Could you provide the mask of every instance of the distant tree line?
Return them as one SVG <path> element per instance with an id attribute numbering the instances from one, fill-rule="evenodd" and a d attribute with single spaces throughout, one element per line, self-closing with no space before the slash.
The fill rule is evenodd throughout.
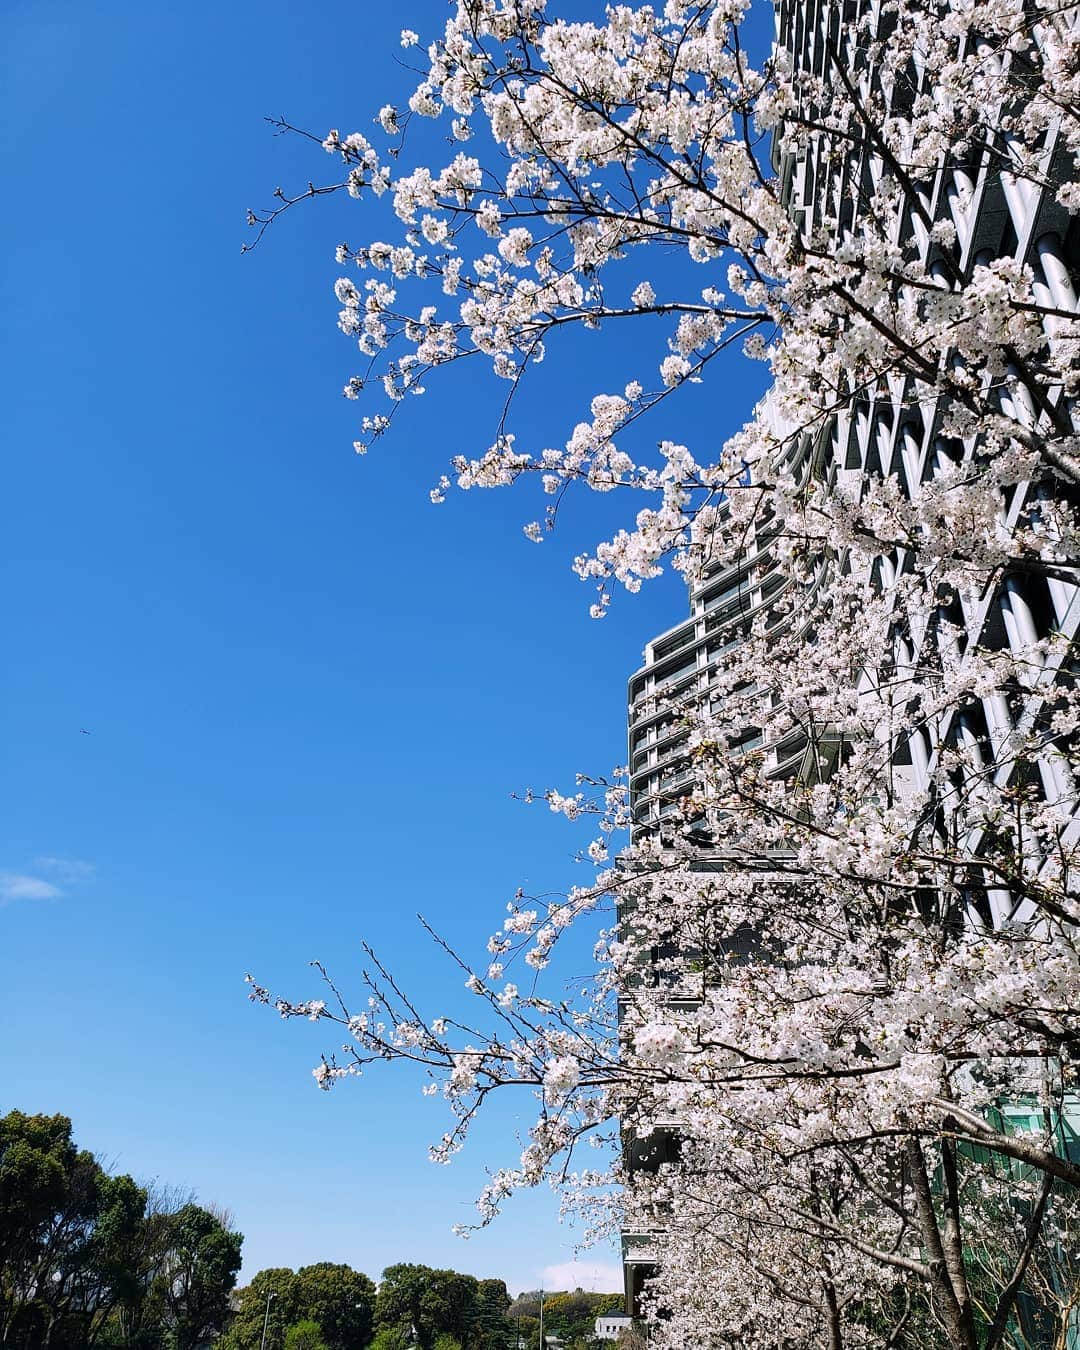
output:
<path id="1" fill-rule="evenodd" d="M 502 1279 L 480 1279 L 454 1271 L 404 1263 L 387 1266 L 378 1285 L 347 1266 L 322 1263 L 297 1270 L 272 1268 L 261 1271 L 234 1296 L 235 1316 L 220 1344 L 221 1350 L 261 1350 L 264 1324 L 267 1350 L 412 1350 L 539 1350 L 540 1292 L 527 1293 L 512 1302 Z M 564 1350 L 593 1350 L 595 1317 L 623 1306 L 621 1296 L 577 1291 L 544 1294 L 544 1331 L 557 1336 Z"/>
<path id="2" fill-rule="evenodd" d="M 223 1350 L 260 1350 L 264 1321 L 267 1329 L 266 1350 L 404 1350 L 416 1345 L 422 1350 L 510 1350 L 511 1327 L 506 1315 L 511 1302 L 504 1282 L 413 1264 L 394 1264 L 385 1269 L 378 1287 L 367 1276 L 342 1265 L 324 1263 L 293 1270 L 272 1268 L 258 1272 L 248 1286 L 237 1291 L 235 1317 L 221 1344 Z"/>
<path id="3" fill-rule="evenodd" d="M 198 1205 L 186 1194 L 137 1183 L 130 1175 L 115 1175 L 73 1141 L 71 1120 L 63 1115 L 30 1115 L 14 1109 L 0 1118 L 0 1346 L 5 1350 L 193 1350 L 214 1344 L 220 1350 L 264 1350 L 283 1350 L 509 1350 L 539 1350 L 540 1293 L 527 1293 L 512 1302 L 504 1282 L 404 1262 L 386 1267 L 379 1283 L 346 1265 L 323 1262 L 299 1268 L 264 1268 L 244 1287 L 235 1289 L 243 1239 L 224 1212 Z M 577 1292 L 544 1294 L 544 1333 L 558 1336 L 564 1350 L 592 1350 L 595 1316 L 621 1306 L 620 1296 Z"/>
<path id="4" fill-rule="evenodd" d="M 88 1350 L 92 1347 L 129 1347 L 135 1350 L 192 1350 L 215 1339 L 229 1320 L 229 1299 L 241 1262 L 242 1235 L 233 1230 L 228 1215 L 196 1204 L 185 1194 L 137 1184 L 130 1175 L 111 1175 L 92 1154 L 74 1144 L 71 1120 L 63 1115 L 28 1115 L 14 1109 L 0 1118 L 0 1344 L 10 1350 Z"/>

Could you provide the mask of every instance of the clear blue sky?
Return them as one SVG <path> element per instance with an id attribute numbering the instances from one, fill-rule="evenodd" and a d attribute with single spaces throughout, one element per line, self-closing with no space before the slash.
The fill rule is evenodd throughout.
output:
<path id="1" fill-rule="evenodd" d="M 261 117 L 281 113 L 314 131 L 364 129 L 381 103 L 403 99 L 397 32 L 405 22 L 429 35 L 445 5 L 313 7 L 295 0 L 189 4 L 8 0 L 0 24 L 0 119 L 5 205 L 0 217 L 2 432 L 6 465 L 0 534 L 4 644 L 0 840 L 0 1108 L 69 1113 L 81 1143 L 139 1178 L 161 1177 L 231 1209 L 245 1238 L 245 1269 L 343 1259 L 375 1276 L 388 1263 L 408 1259 L 505 1277 L 515 1290 L 571 1257 L 573 1242 L 547 1193 L 518 1202 L 496 1228 L 463 1245 L 448 1229 L 469 1216 L 487 1162 L 511 1162 L 531 1103 L 507 1104 L 453 1168 L 433 1168 L 425 1148 L 445 1127 L 443 1110 L 406 1077 L 386 1072 L 327 1095 L 314 1089 L 309 1070 L 335 1038 L 247 1004 L 244 972 L 295 998 L 316 993 L 305 962 L 323 957 L 348 988 L 367 937 L 411 987 L 458 996 L 459 982 L 418 931 L 418 909 L 468 952 L 478 952 L 518 884 L 552 889 L 573 882 L 573 837 L 547 813 L 511 802 L 512 789 L 569 784 L 576 769 L 605 771 L 625 757 L 625 684 L 646 639 L 684 614 L 678 583 L 665 581 L 596 624 L 568 562 L 614 515 L 570 511 L 559 538 L 536 548 L 520 532 L 535 510 L 515 493 L 458 496 L 436 509 L 426 493 L 451 453 L 485 445 L 493 392 L 462 383 L 414 403 L 392 437 L 364 460 L 351 453 L 359 411 L 339 398 L 354 352 L 336 328 L 334 244 L 365 232 L 348 201 L 291 213 L 252 256 L 241 258 L 245 208 L 333 167 L 314 147 L 272 137 Z M 581 416 L 589 396 L 655 368 L 654 356 L 594 344 L 552 360 L 547 387 L 525 402 L 519 431 L 543 444 Z M 722 440 L 749 412 L 761 375 L 736 364 L 659 434 Z"/>

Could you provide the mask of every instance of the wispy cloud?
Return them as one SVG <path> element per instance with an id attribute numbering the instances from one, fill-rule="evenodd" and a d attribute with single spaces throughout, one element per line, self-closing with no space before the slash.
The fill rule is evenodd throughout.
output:
<path id="1" fill-rule="evenodd" d="M 50 856 L 36 858 L 34 865 L 35 869 L 45 871 L 56 878 L 59 883 L 66 884 L 84 880 L 94 872 L 94 864 L 78 859 L 67 859 Z"/>
<path id="2" fill-rule="evenodd" d="M 22 900 L 45 900 L 59 897 L 62 893 L 59 887 L 44 879 L 30 875 L 15 873 L 0 873 L 0 905 Z"/>
<path id="3" fill-rule="evenodd" d="M 576 1288 L 598 1293 L 621 1292 L 623 1285 L 622 1267 L 613 1262 L 600 1260 L 573 1260 L 545 1267 L 542 1273 L 544 1289 L 553 1290 L 572 1290 Z"/>
<path id="4" fill-rule="evenodd" d="M 87 879 L 94 871 L 93 864 L 81 860 L 47 856 L 37 858 L 27 871 L 0 871 L 0 905 L 21 901 L 50 900 L 64 896 L 67 888 Z"/>

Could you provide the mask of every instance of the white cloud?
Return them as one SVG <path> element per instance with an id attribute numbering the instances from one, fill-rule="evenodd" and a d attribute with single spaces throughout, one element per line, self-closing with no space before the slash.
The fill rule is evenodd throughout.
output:
<path id="1" fill-rule="evenodd" d="M 59 887 L 43 879 L 29 875 L 13 873 L 0 873 L 0 905 L 20 900 L 45 900 L 55 898 L 62 894 Z"/>
<path id="2" fill-rule="evenodd" d="M 22 900 L 37 901 L 55 899 L 64 895 L 66 887 L 86 880 L 94 871 L 93 864 L 80 860 L 46 856 L 37 858 L 28 872 L 10 872 L 0 871 L 0 906 Z"/>
<path id="3" fill-rule="evenodd" d="M 544 1289 L 572 1291 L 578 1287 L 588 1292 L 605 1293 L 623 1292 L 623 1272 L 621 1266 L 611 1261 L 595 1260 L 573 1260 L 545 1267 L 542 1273 Z"/>
<path id="4" fill-rule="evenodd" d="M 84 880 L 94 872 L 94 864 L 78 859 L 67 859 L 49 856 L 45 856 L 35 859 L 35 867 L 50 873 L 63 883 L 68 883 Z"/>

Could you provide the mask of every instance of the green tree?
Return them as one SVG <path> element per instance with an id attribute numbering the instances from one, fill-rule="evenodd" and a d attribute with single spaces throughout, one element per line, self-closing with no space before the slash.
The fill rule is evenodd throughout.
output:
<path id="1" fill-rule="evenodd" d="M 506 1350 L 510 1342 L 510 1329 L 507 1313 L 511 1301 L 504 1281 L 495 1279 L 480 1280 L 478 1287 L 471 1344 L 474 1350 Z"/>
<path id="2" fill-rule="evenodd" d="M 49 1310 L 35 1295 L 44 1287 L 42 1280 L 62 1246 L 58 1232 L 58 1217 L 72 1207 L 76 1173 L 84 1171 L 93 1160 L 88 1154 L 81 1157 L 73 1142 L 71 1120 L 63 1115 L 31 1116 L 15 1109 L 0 1119 L 0 1345 L 15 1340 L 16 1322 L 25 1328 L 29 1322 L 49 1324 Z"/>
<path id="3" fill-rule="evenodd" d="M 510 1324 L 510 1335 L 508 1343 L 510 1350 L 535 1350 L 539 1345 L 539 1320 L 524 1313 L 516 1313 L 512 1310 L 509 1318 Z"/>
<path id="4" fill-rule="evenodd" d="M 80 1284 L 93 1285 L 94 1229 L 102 1208 L 107 1177 L 91 1153 L 80 1150 L 73 1154 L 65 1179 L 64 1195 L 50 1217 L 30 1268 L 30 1286 L 24 1290 L 24 1297 L 33 1296 L 24 1305 L 25 1313 L 35 1312 L 42 1346 L 61 1344 L 81 1347 L 89 1343 L 93 1310 L 85 1311 L 79 1298 Z M 87 1288 L 87 1295 L 105 1292 Z"/>
<path id="5" fill-rule="evenodd" d="M 447 1332 L 467 1346 L 476 1309 L 478 1282 L 474 1277 L 447 1270 L 437 1270 L 421 1265 L 403 1263 L 388 1267 L 383 1273 L 375 1303 L 375 1325 L 407 1333 L 414 1326 L 422 1350 L 433 1350 L 436 1337 Z"/>
<path id="6" fill-rule="evenodd" d="M 229 1295 L 234 1286 L 241 1261 L 242 1235 L 231 1230 L 217 1215 L 195 1204 L 186 1204 L 173 1217 L 170 1254 L 165 1273 L 164 1298 L 167 1315 L 177 1350 L 189 1350 L 203 1340 L 220 1333 L 226 1323 L 229 1312 Z"/>
<path id="7" fill-rule="evenodd" d="M 374 1283 L 368 1276 L 346 1265 L 322 1262 L 299 1268 L 296 1277 L 296 1300 L 302 1316 L 318 1322 L 329 1350 L 353 1350 L 368 1343 L 372 1333 L 376 1292 Z"/>
<path id="8" fill-rule="evenodd" d="M 265 1317 L 267 1329 L 267 1346 L 277 1350 L 282 1346 L 287 1328 L 303 1317 L 298 1295 L 297 1275 L 290 1268 L 267 1268 L 256 1273 L 249 1284 L 236 1292 L 234 1317 L 222 1342 L 222 1350 L 259 1350 Z"/>
<path id="9" fill-rule="evenodd" d="M 107 1340 L 130 1350 L 156 1350 L 163 1342 L 165 1317 L 164 1286 L 172 1239 L 173 1217 L 188 1199 L 169 1190 L 151 1186 L 148 1190 L 144 1214 L 128 1250 L 128 1263 L 120 1295 L 111 1315 L 105 1336 Z"/>
<path id="10" fill-rule="evenodd" d="M 65 1256 L 57 1264 L 49 1283 L 54 1325 L 63 1327 L 62 1339 L 65 1344 L 95 1346 L 112 1328 L 118 1308 L 137 1299 L 140 1293 L 141 1255 L 147 1221 L 147 1191 L 126 1175 L 111 1177 L 97 1166 L 87 1172 L 86 1180 L 94 1195 L 85 1197 L 82 1225 L 68 1231 Z"/>
<path id="11" fill-rule="evenodd" d="M 320 1325 L 312 1319 L 305 1319 L 294 1324 L 286 1331 L 284 1342 L 284 1350 L 331 1350 L 324 1338 Z"/>
<path id="12" fill-rule="evenodd" d="M 147 1192 L 129 1176 L 110 1177 L 90 1152 L 75 1147 L 70 1120 L 64 1116 L 30 1116 L 14 1110 L 0 1120 L 0 1337 L 5 1344 L 76 1347 L 94 1346 L 113 1328 L 115 1309 L 136 1294 L 138 1255 L 146 1222 Z"/>
<path id="13" fill-rule="evenodd" d="M 407 1338 L 399 1329 L 388 1327 L 380 1327 L 375 1334 L 367 1350 L 407 1350 Z"/>
<path id="14" fill-rule="evenodd" d="M 237 1291 L 235 1299 L 236 1311 L 229 1330 L 222 1342 L 222 1350 L 259 1350 L 264 1316 L 267 1320 L 267 1347 L 278 1350 L 283 1346 L 287 1328 L 300 1321 L 315 1321 L 321 1329 L 322 1338 L 330 1350 L 356 1350 L 367 1345 L 372 1335 L 376 1286 L 367 1276 L 346 1265 L 323 1262 L 304 1267 L 296 1272 L 286 1268 L 272 1268 L 258 1272 L 249 1285 Z M 267 1318 L 267 1299 L 270 1295 L 269 1313 Z"/>
<path id="15" fill-rule="evenodd" d="M 111 1176 L 90 1153 L 75 1146 L 70 1118 L 11 1112 L 0 1118 L 0 1343 L 12 1350 L 88 1350 L 106 1346 L 159 1350 L 169 1329 L 173 1350 L 185 1350 L 225 1324 L 228 1297 L 239 1264 L 241 1237 L 208 1211 L 160 1190 L 149 1192 L 127 1175 Z"/>

